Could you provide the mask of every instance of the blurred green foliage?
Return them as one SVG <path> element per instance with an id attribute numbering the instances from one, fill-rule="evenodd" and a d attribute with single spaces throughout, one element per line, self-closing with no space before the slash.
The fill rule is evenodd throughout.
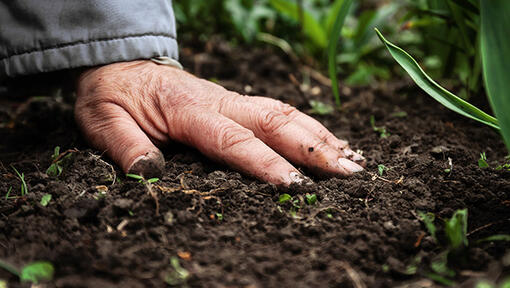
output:
<path id="1" fill-rule="evenodd" d="M 444 80 L 447 87 L 456 89 L 462 98 L 481 91 L 481 67 L 479 43 L 479 11 L 478 0 L 355 0 L 345 21 L 339 42 L 336 60 L 338 72 L 346 85 L 367 85 L 376 80 L 387 80 L 395 74 L 403 75 L 389 56 L 384 52 L 384 46 L 377 38 L 373 28 L 377 27 L 396 43 L 411 54 L 422 60 L 420 64 L 431 77 Z M 258 37 L 261 33 L 273 36 L 269 44 L 288 43 L 293 53 L 305 64 L 315 66 L 326 72 L 327 62 L 327 45 L 335 18 L 342 4 L 343 0 L 210 0 L 206 1 L 176 0 L 174 4 L 179 36 L 184 41 L 207 41 L 214 35 L 219 35 L 234 45 L 268 45 L 267 37 Z"/>

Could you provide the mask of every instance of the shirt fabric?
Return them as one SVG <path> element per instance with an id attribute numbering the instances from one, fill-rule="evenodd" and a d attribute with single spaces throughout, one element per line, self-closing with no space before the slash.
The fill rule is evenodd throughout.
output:
<path id="1" fill-rule="evenodd" d="M 0 79 L 68 69 L 101 65 L 133 60 L 163 57 L 167 65 L 178 65 L 178 53 L 175 20 L 171 0 L 13 0 L 0 0 Z"/>

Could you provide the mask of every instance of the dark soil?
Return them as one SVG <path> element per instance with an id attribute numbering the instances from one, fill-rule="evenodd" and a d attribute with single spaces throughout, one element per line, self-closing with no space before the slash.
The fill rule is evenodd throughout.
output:
<path id="1" fill-rule="evenodd" d="M 437 218 L 448 219 L 457 209 L 468 208 L 470 247 L 449 262 L 456 272 L 455 284 L 470 287 L 477 278 L 499 281 L 510 272 L 510 244 L 506 242 L 474 243 L 479 239 L 495 234 L 510 234 L 510 171 L 493 169 L 503 163 L 507 152 L 497 133 L 489 128 L 450 112 L 426 96 L 410 82 L 399 81 L 358 88 L 343 87 L 343 111 L 317 118 L 339 137 L 350 141 L 354 149 L 360 149 L 368 159 L 367 170 L 347 179 L 314 179 L 316 184 L 306 191 L 295 189 L 288 190 L 301 208 L 278 202 L 281 191 L 212 162 L 191 148 L 175 145 L 163 149 L 167 160 L 165 176 L 150 188 L 159 196 L 159 214 L 146 186 L 124 176 L 122 172 L 98 151 L 88 148 L 73 123 L 72 105 L 57 97 L 31 99 L 21 104 L 5 99 L 0 108 L 0 259 L 19 267 L 36 260 L 50 261 L 55 267 L 55 276 L 49 287 L 164 287 L 167 282 L 194 287 L 317 287 L 428 287 L 440 285 L 427 277 L 431 261 L 445 249 L 444 234 L 439 232 L 439 244 L 435 243 L 418 217 L 418 211 L 433 212 Z M 237 50 L 220 43 L 211 45 L 204 51 L 182 50 L 182 61 L 191 71 L 241 93 L 278 98 L 306 111 L 309 107 L 306 100 L 315 99 L 331 103 L 330 89 L 312 79 L 312 88 L 302 92 L 290 78 L 302 79 L 299 68 L 283 55 L 270 50 Z M 46 175 L 55 145 L 63 151 L 76 148 L 63 162 L 63 173 L 57 178 Z M 29 192 L 24 197 L 20 197 L 20 182 L 10 165 L 24 174 Z M 375 126 L 385 126 L 390 135 L 383 139 L 370 125 L 370 115 L 375 117 Z M 0 269 L 0 279 L 8 280 L 10 288 L 20 286 L 16 277 Z M 491 168 L 479 169 L 477 162 L 480 152 L 486 152 Z M 189 274 L 187 278 L 179 277 L 170 259 L 176 259 Z M 305 193 L 315 193 L 319 199 L 315 205 L 305 204 Z M 48 205 L 42 206 L 39 199 L 46 193 L 53 195 Z M 381 178 L 377 176 L 379 163 L 388 168 Z M 413 263 L 417 266 L 416 274 L 405 272 Z M 453 169 L 447 174 L 448 158 L 452 159 Z M 5 200 L 5 194 L 11 188 L 10 198 Z M 440 230 L 442 221 L 436 220 Z"/>

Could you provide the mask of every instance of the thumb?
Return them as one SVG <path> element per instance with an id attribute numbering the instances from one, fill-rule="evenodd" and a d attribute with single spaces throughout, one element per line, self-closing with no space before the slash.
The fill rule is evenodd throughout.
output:
<path id="1" fill-rule="evenodd" d="M 165 163 L 163 155 L 160 150 L 156 147 L 128 112 L 116 104 L 111 102 L 93 103 L 87 102 L 78 97 L 75 107 L 75 118 L 78 124 L 85 136 L 92 146 L 107 154 L 111 159 L 121 167 L 124 172 L 143 176 L 144 178 L 159 177 L 162 175 Z"/>

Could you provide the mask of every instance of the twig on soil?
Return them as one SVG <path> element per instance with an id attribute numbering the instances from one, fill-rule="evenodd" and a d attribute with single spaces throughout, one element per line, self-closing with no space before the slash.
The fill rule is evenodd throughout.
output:
<path id="1" fill-rule="evenodd" d="M 422 231 L 418 237 L 416 242 L 414 243 L 414 247 L 417 248 L 419 247 L 423 239 L 426 235 L 426 233 Z"/>
<path id="2" fill-rule="evenodd" d="M 95 155 L 89 152 L 89 153 L 91 156 L 92 157 L 98 161 L 99 161 L 104 164 L 111 169 L 113 175 L 113 179 L 111 185 L 114 185 L 116 181 L 116 173 L 114 168 L 113 165 L 112 165 L 105 161 L 101 159 L 102 155 Z M 73 152 L 77 152 L 79 151 L 75 148 L 76 151 Z M 68 150 L 65 152 L 69 151 L 71 150 Z"/>
<path id="3" fill-rule="evenodd" d="M 368 208 L 370 207 L 368 205 L 369 197 L 375 189 L 375 187 L 373 187 L 367 194 L 367 196 L 365 198 L 364 203 L 367 209 Z M 369 215 L 368 213 L 367 215 Z"/>
<path id="4" fill-rule="evenodd" d="M 156 209 L 156 216 L 159 216 L 159 201 L 158 197 L 157 192 L 155 192 L 152 188 L 152 184 L 147 182 L 146 181 L 145 186 L 146 186 L 149 193 L 155 201 Z"/>
<path id="5" fill-rule="evenodd" d="M 499 224 L 508 221 L 510 221 L 510 219 L 504 219 L 506 220 L 502 220 L 486 224 L 471 231 L 467 233 L 466 234 L 467 238 L 468 237 L 473 234 L 479 231 L 490 227 L 496 224 Z"/>
<path id="6" fill-rule="evenodd" d="M 401 184 L 403 182 L 404 176 L 401 176 L 399 179 L 395 180 L 390 180 L 380 176 L 374 173 L 368 172 L 372 177 L 372 180 L 378 179 L 388 183 L 395 184 Z"/>
<path id="7" fill-rule="evenodd" d="M 330 79 L 319 72 L 308 66 L 303 66 L 302 69 L 303 72 L 307 73 L 314 79 L 321 84 L 325 86 L 331 87 L 332 85 L 331 81 Z"/>
<path id="8" fill-rule="evenodd" d="M 58 162 L 68 154 L 73 153 L 79 152 L 80 151 L 76 148 L 72 149 L 69 149 L 59 154 L 52 162 L 52 164 L 54 164 Z"/>
<path id="9" fill-rule="evenodd" d="M 329 210 L 334 210 L 340 213 L 344 213 L 347 212 L 343 210 L 333 206 L 329 206 L 322 208 L 313 213 L 311 218 L 315 218 L 316 216 L 322 212 Z"/>
<path id="10" fill-rule="evenodd" d="M 179 191 L 185 194 L 196 194 L 200 196 L 208 196 L 216 193 L 225 190 L 225 188 L 218 188 L 212 189 L 209 191 L 204 192 L 193 189 L 183 189 L 183 187 L 175 188 L 171 188 L 158 185 L 154 185 L 154 187 L 155 187 L 166 193 L 171 193 Z"/>
<path id="11" fill-rule="evenodd" d="M 351 280 L 354 287 L 357 288 L 366 288 L 366 286 L 362 281 L 360 276 L 357 271 L 352 268 L 348 263 L 343 261 L 338 261 L 340 262 L 337 262 L 339 267 L 345 270 L 347 274 Z"/>

